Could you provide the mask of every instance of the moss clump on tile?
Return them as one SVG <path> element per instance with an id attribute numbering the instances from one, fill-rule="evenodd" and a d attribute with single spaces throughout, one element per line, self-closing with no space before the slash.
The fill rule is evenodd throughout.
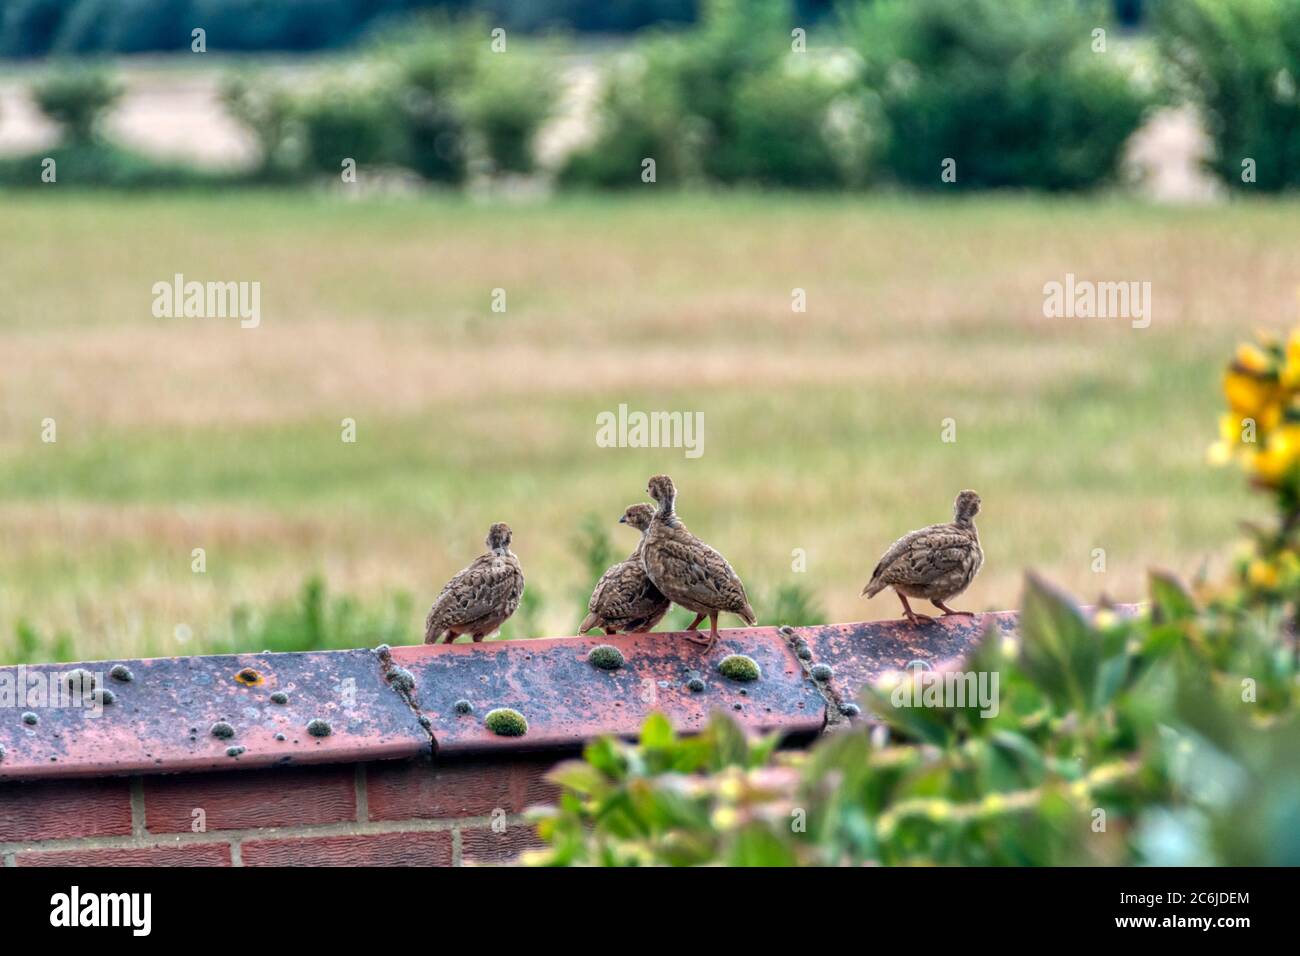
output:
<path id="1" fill-rule="evenodd" d="M 783 635 L 789 637 L 793 637 L 796 633 L 792 627 L 788 625 L 781 625 L 778 631 Z"/>
<path id="2" fill-rule="evenodd" d="M 625 662 L 624 656 L 620 650 L 612 645 L 603 644 L 593 647 L 587 656 L 588 662 L 600 669 L 609 671 L 616 670 L 624 666 Z"/>
<path id="3" fill-rule="evenodd" d="M 855 717 L 861 714 L 861 709 L 857 704 L 849 702 L 851 703 L 845 703 L 840 706 L 840 713 L 847 717 Z"/>
<path id="4" fill-rule="evenodd" d="M 462 698 L 455 701 L 453 706 L 456 713 L 462 715 L 466 715 L 472 713 L 474 708 L 471 702 L 467 699 Z"/>
<path id="5" fill-rule="evenodd" d="M 289 700 L 287 693 L 282 691 L 276 691 L 271 694 L 270 697 L 271 702 L 278 705 L 286 705 Z"/>
<path id="6" fill-rule="evenodd" d="M 389 645 L 384 642 L 373 649 L 373 653 L 382 661 L 388 661 L 391 656 L 391 649 Z"/>
<path id="7" fill-rule="evenodd" d="M 30 726 L 34 726 L 39 723 L 39 716 L 34 712 L 29 711 L 22 713 L 21 718 L 23 723 Z"/>
<path id="8" fill-rule="evenodd" d="M 97 685 L 97 680 L 94 674 L 85 668 L 77 668 L 67 672 L 63 676 L 65 686 L 71 691 L 78 691 L 84 696 L 89 695 Z"/>
<path id="9" fill-rule="evenodd" d="M 730 679 L 738 681 L 747 682 L 758 680 L 761 676 L 761 670 L 757 662 L 747 655 L 734 654 L 726 656 L 718 663 L 718 671 Z"/>
<path id="10" fill-rule="evenodd" d="M 432 720 L 426 715 L 419 715 L 418 721 L 425 730 L 430 730 L 432 725 Z"/>
<path id="11" fill-rule="evenodd" d="M 814 665 L 810 670 L 811 677 L 820 682 L 827 682 L 833 677 L 833 670 L 831 666 L 823 663 L 819 663 Z"/>
<path id="12" fill-rule="evenodd" d="M 115 693 L 111 690 L 107 688 L 102 688 L 93 692 L 93 700 L 102 706 L 106 706 L 115 704 L 117 699 Z"/>
<path id="13" fill-rule="evenodd" d="M 283 733 L 276 733 L 274 736 L 274 740 L 283 742 L 286 738 Z"/>
<path id="14" fill-rule="evenodd" d="M 490 731 L 499 736 L 516 737 L 524 736 L 528 729 L 528 723 L 522 714 L 515 710 L 507 708 L 498 708 L 489 712 L 485 717 L 485 725 Z"/>
<path id="15" fill-rule="evenodd" d="M 412 672 L 404 668 L 398 667 L 393 667 L 387 675 L 387 679 L 391 686 L 400 692 L 409 694 L 414 690 L 416 682 Z"/>
<path id="16" fill-rule="evenodd" d="M 113 679 L 123 682 L 131 682 L 134 678 L 133 672 L 125 664 L 117 664 L 112 667 L 109 673 Z"/>
<path id="17" fill-rule="evenodd" d="M 311 736 L 321 738 L 329 736 L 332 732 L 332 728 L 328 721 L 321 718 L 314 718 L 308 722 L 306 729 Z"/>
<path id="18" fill-rule="evenodd" d="M 686 685 L 689 690 L 696 693 L 704 691 L 706 686 L 704 680 L 699 677 L 693 677 L 688 680 Z"/>
<path id="19" fill-rule="evenodd" d="M 245 752 L 246 748 L 239 745 L 235 745 L 227 748 L 226 753 L 227 757 L 237 757 L 241 755 Z"/>
<path id="20" fill-rule="evenodd" d="M 230 723 L 223 721 L 218 721 L 211 726 L 210 731 L 211 735 L 220 739 L 229 739 L 235 736 L 235 729 Z"/>
<path id="21" fill-rule="evenodd" d="M 795 645 L 795 654 L 802 660 L 808 661 L 812 659 L 813 655 L 812 650 L 806 642 L 800 642 Z"/>

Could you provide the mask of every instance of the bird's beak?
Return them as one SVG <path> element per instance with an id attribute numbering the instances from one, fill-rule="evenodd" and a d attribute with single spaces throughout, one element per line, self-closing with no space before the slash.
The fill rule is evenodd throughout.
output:
<path id="1" fill-rule="evenodd" d="M 626 524 L 627 522 L 625 513 L 618 518 L 618 523 Z"/>

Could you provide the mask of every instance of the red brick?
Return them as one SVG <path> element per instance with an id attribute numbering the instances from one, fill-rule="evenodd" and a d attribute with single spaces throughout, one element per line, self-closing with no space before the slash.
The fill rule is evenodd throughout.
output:
<path id="1" fill-rule="evenodd" d="M 241 854 L 245 866 L 450 866 L 452 861 L 452 841 L 450 832 L 407 832 L 247 841 L 242 844 Z"/>
<path id="2" fill-rule="evenodd" d="M 489 829 L 464 830 L 461 835 L 463 863 L 488 864 L 505 864 L 515 862 L 517 857 L 525 850 L 542 848 L 547 845 L 537 836 L 534 826 L 522 825 L 510 827 L 499 833 Z"/>
<path id="3" fill-rule="evenodd" d="M 541 779 L 557 763 L 556 756 L 518 755 L 512 759 L 488 758 L 453 758 L 442 761 L 419 760 L 402 762 L 374 763 L 367 765 L 367 789 L 370 820 L 436 819 L 491 815 L 497 808 L 514 815 L 532 804 L 552 802 L 559 790 Z"/>
<path id="4" fill-rule="evenodd" d="M 122 867 L 225 867 L 231 865 L 231 850 L 228 844 L 182 844 L 178 845 L 162 845 L 143 848 L 105 848 L 18 852 L 15 862 L 20 866 L 89 866 Z"/>
<path id="5" fill-rule="evenodd" d="M 151 832 L 191 832 L 194 823 L 193 810 L 202 809 L 206 815 L 206 831 L 233 829 L 329 824 L 356 819 L 355 769 L 350 765 L 340 766 L 239 771 L 145 778 L 144 791 L 147 829 Z"/>
<path id="6" fill-rule="evenodd" d="M 132 831 L 129 782 L 126 778 L 82 781 L 58 781 L 0 784 L 0 842 L 18 842 L 90 836 L 130 835 Z"/>

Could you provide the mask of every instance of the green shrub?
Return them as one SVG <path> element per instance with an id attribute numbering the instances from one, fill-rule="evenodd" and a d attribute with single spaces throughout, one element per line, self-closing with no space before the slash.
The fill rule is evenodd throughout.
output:
<path id="1" fill-rule="evenodd" d="M 828 189 L 865 172 L 867 135 L 862 113 L 851 100 L 849 77 L 837 78 L 802 56 L 792 54 L 762 72 L 746 78 L 740 85 L 733 105 L 735 178 L 769 186 Z"/>
<path id="2" fill-rule="evenodd" d="M 1155 13 L 1156 34 L 1172 87 L 1195 103 L 1203 117 L 1215 148 L 1208 165 L 1230 187 L 1273 191 L 1300 186 L 1300 4 L 1300 0 L 1181 0 L 1159 4 Z M 1253 182 L 1242 179 L 1248 159 L 1254 162 Z"/>
<path id="3" fill-rule="evenodd" d="M 302 164 L 301 136 L 295 137 L 296 123 L 293 98 L 286 90 L 265 76 L 236 76 L 224 79 L 219 89 L 220 100 L 233 118 L 248 130 L 256 142 L 258 154 L 256 175 L 260 178 L 278 179 L 294 175 Z"/>
<path id="4" fill-rule="evenodd" d="M 482 153 L 495 173 L 531 173 L 535 166 L 534 141 L 538 131 L 549 116 L 559 94 L 557 78 L 546 53 L 515 52 L 515 47 L 511 45 L 505 53 L 483 55 L 463 96 L 464 112 Z"/>
<path id="5" fill-rule="evenodd" d="M 1034 0 L 880 0 L 859 9 L 852 22 L 870 93 L 868 102 L 886 130 L 882 164 L 897 180 L 916 187 L 969 189 L 1015 187 L 1057 190 L 1084 189 L 1115 177 L 1127 139 L 1138 127 L 1151 100 L 1111 52 L 1092 52 L 1091 29 L 1106 21 L 1099 7 L 1091 17 L 1069 3 Z M 955 160 L 955 183 L 941 180 L 944 161 Z"/>
<path id="6" fill-rule="evenodd" d="M 851 74 L 836 78 L 823 64 L 790 52 L 790 4 L 784 0 L 764 0 L 744 5 L 731 0 L 714 0 L 703 5 L 700 27 L 688 33 L 653 37 L 615 64 L 606 77 L 597 112 L 598 133 L 592 143 L 570 157 L 561 175 L 565 182 L 604 187 L 631 186 L 641 183 L 641 164 L 646 157 L 656 160 L 656 181 L 680 186 L 705 181 L 728 183 L 748 181 L 786 186 L 825 186 L 843 182 L 845 170 L 836 155 L 854 156 L 843 136 L 860 137 L 862 123 L 843 123 L 837 132 L 832 106 L 850 88 Z"/>
<path id="7" fill-rule="evenodd" d="M 344 159 L 353 159 L 357 165 L 399 165 L 406 159 L 402 141 L 402 128 L 397 118 L 392 89 L 378 82 L 356 83 L 333 82 L 322 86 L 301 97 L 297 103 L 296 116 L 302 127 L 304 158 L 309 169 L 322 173 L 339 175 Z"/>
<path id="8" fill-rule="evenodd" d="M 430 18 L 419 22 L 414 28 L 403 28 L 400 33 L 383 33 L 375 43 L 376 57 L 396 64 L 398 76 L 397 104 L 405 135 L 406 162 L 413 170 L 429 181 L 452 184 L 460 183 L 465 178 L 467 163 L 467 125 L 460 98 L 476 67 L 486 32 L 481 36 L 470 36 L 470 28 L 442 18 Z"/>
<path id="9" fill-rule="evenodd" d="M 46 160 L 54 160 L 55 182 L 61 187 L 131 190 L 160 190 L 218 185 L 229 181 L 227 174 L 208 172 L 182 163 L 156 160 L 149 156 L 102 141 L 81 141 L 28 155 L 0 158 L 0 185 L 19 188 L 33 188 L 47 186 L 42 176 Z"/>
<path id="10" fill-rule="evenodd" d="M 54 73 L 35 84 L 32 91 L 33 99 L 42 113 L 61 128 L 65 140 L 75 143 L 87 142 L 97 138 L 101 120 L 122 94 L 121 86 L 102 70 L 90 68 L 76 68 Z"/>
<path id="11" fill-rule="evenodd" d="M 590 143 L 568 155 L 559 175 L 564 184 L 602 188 L 628 188 L 641 185 L 643 160 L 654 159 L 656 181 L 679 186 L 700 181 L 702 153 L 698 124 L 692 123 L 683 104 L 676 80 L 684 50 L 676 40 L 660 39 L 643 44 L 639 49 L 619 57 L 606 72 L 595 115 L 596 135 Z"/>

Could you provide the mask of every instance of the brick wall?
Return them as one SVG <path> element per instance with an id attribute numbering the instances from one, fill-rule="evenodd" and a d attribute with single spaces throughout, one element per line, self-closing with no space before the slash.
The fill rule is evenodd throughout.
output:
<path id="1" fill-rule="evenodd" d="M 507 862 L 538 842 L 521 814 L 530 805 L 551 801 L 555 789 L 542 778 L 561 754 L 527 753 L 508 757 L 416 758 L 409 760 L 87 780 L 40 780 L 0 785 L 0 854 L 6 865 L 213 866 L 310 865 L 452 865 Z"/>
<path id="2" fill-rule="evenodd" d="M 508 863 L 538 840 L 523 816 L 527 807 L 555 798 L 545 773 L 599 733 L 633 736 L 650 711 L 665 712 L 682 733 L 697 729 L 718 708 L 755 730 L 782 730 L 792 739 L 809 739 L 829 724 L 847 719 L 844 709 L 864 680 L 917 659 L 937 661 L 967 653 L 987 627 L 1012 628 L 1015 617 L 1002 613 L 914 629 L 901 622 L 798 628 L 747 628 L 727 631 L 709 655 L 672 633 L 315 653 L 219 656 L 0 668 L 0 686 L 62 681 L 76 667 L 90 671 L 116 698 L 97 715 L 78 707 L 37 707 L 35 724 L 22 720 L 28 701 L 0 701 L 0 861 L 6 866 L 108 865 L 112 866 L 455 865 Z M 745 653 L 761 665 L 762 678 L 750 685 L 729 681 L 717 672 L 716 663 L 730 653 Z M 493 707 L 513 707 L 530 725 L 523 737 L 495 737 L 481 719 Z M 613 672 L 594 668 L 585 655 L 601 642 L 618 646 L 626 663 Z M 208 730 L 218 720 L 232 724 L 234 738 L 216 738 Z M 329 722 L 329 735 L 315 738 L 305 728 L 314 719 Z M 109 670 L 120 662 L 132 672 L 130 680 L 114 679 Z M 829 679 L 810 676 L 818 662 L 832 667 Z M 693 677 L 704 678 L 704 691 L 689 688 Z M 469 714 L 454 705 L 469 700 Z"/>

